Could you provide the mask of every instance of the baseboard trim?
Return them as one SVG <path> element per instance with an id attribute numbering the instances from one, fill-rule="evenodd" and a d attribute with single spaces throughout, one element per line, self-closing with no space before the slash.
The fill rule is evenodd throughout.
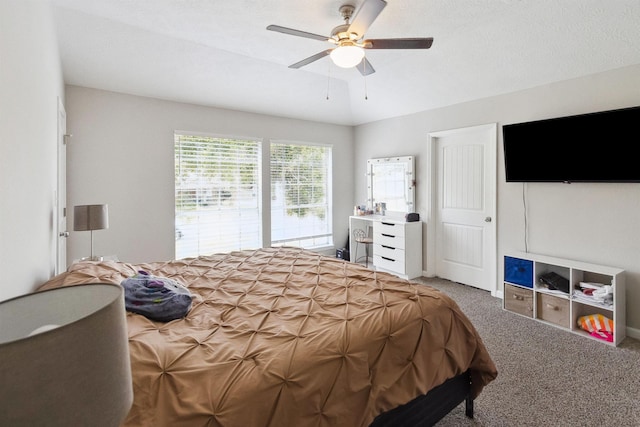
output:
<path id="1" fill-rule="evenodd" d="M 640 340 L 640 330 L 638 329 L 632 328 L 627 326 L 626 330 L 626 334 L 628 337 Z"/>

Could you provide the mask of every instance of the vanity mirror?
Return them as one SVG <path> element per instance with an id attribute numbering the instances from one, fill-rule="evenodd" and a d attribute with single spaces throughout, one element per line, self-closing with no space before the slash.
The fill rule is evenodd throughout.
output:
<path id="1" fill-rule="evenodd" d="M 384 204 L 385 211 L 392 216 L 394 213 L 401 214 L 414 212 L 415 206 L 415 160 L 414 156 L 369 159 L 367 162 L 368 204 L 369 208 L 375 209 L 376 204 Z"/>

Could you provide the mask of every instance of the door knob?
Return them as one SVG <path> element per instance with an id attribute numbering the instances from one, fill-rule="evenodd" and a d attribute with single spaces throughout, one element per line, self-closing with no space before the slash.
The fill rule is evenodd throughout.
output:
<path id="1" fill-rule="evenodd" d="M 59 235 L 61 237 L 69 237 L 70 233 L 67 231 L 63 231 L 65 232 L 60 232 Z"/>
<path id="2" fill-rule="evenodd" d="M 492 218 L 488 216 L 487 216 L 484 221 L 488 223 L 490 223 L 492 220 Z"/>

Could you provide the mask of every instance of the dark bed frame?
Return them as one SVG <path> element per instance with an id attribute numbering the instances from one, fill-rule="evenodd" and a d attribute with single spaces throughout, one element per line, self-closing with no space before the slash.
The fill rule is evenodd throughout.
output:
<path id="1" fill-rule="evenodd" d="M 381 414 L 375 418 L 370 427 L 425 427 L 434 425 L 462 402 L 466 401 L 465 415 L 473 419 L 473 400 L 470 393 L 471 378 L 469 372 L 466 372 L 448 380 L 431 390 L 427 394 L 419 396 L 408 403 Z"/>

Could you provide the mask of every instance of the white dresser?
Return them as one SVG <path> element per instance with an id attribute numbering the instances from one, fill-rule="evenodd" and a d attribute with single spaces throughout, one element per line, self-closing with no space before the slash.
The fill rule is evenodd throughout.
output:
<path id="1" fill-rule="evenodd" d="M 422 276 L 422 221 L 407 222 L 402 218 L 396 218 L 378 215 L 369 215 L 365 216 L 351 216 L 349 221 L 350 227 L 350 253 L 354 260 L 357 253 L 359 259 L 363 255 L 365 250 L 364 245 L 359 245 L 353 240 L 354 229 L 371 230 L 373 239 L 373 265 L 375 269 L 389 272 L 403 278 L 410 279 Z"/>

